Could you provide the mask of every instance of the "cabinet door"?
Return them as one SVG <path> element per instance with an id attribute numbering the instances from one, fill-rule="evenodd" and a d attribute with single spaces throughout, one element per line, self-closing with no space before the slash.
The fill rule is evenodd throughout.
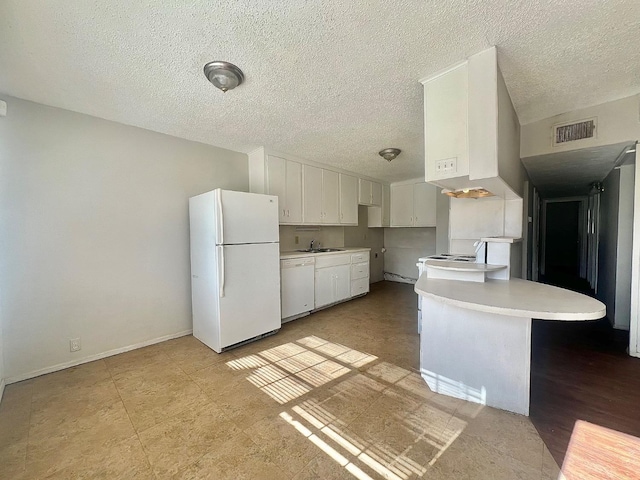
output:
<path id="1" fill-rule="evenodd" d="M 334 302 L 340 301 L 349 298 L 351 294 L 350 273 L 351 265 L 340 265 L 342 266 L 333 267 L 334 273 Z"/>
<path id="2" fill-rule="evenodd" d="M 369 206 L 368 209 L 368 228 L 383 227 L 382 218 L 382 207 Z"/>
<path id="3" fill-rule="evenodd" d="M 340 174 L 340 223 L 345 224 L 358 224 L 358 185 L 357 178 L 349 175 Z"/>
<path id="4" fill-rule="evenodd" d="M 302 222 L 302 165 L 299 163 L 291 161 L 286 161 L 286 222 L 291 223 L 298 224 Z"/>
<path id="5" fill-rule="evenodd" d="M 371 182 L 371 204 L 375 206 L 381 206 L 382 204 L 382 186 L 380 183 L 376 182 Z"/>
<path id="6" fill-rule="evenodd" d="M 335 274 L 334 270 L 339 267 L 330 267 L 326 268 L 318 269 L 315 272 L 315 308 L 319 308 L 334 302 L 334 288 L 335 282 L 334 278 Z"/>
<path id="7" fill-rule="evenodd" d="M 322 210 L 323 214 L 322 219 L 322 223 L 335 224 L 340 224 L 339 189 L 339 173 L 327 170 L 322 170 Z"/>
<path id="8" fill-rule="evenodd" d="M 392 185 L 390 189 L 391 205 L 391 217 L 390 222 L 391 227 L 409 227 L 413 226 L 413 206 L 414 202 L 413 197 L 413 187 L 412 183 L 407 185 Z"/>
<path id="9" fill-rule="evenodd" d="M 322 173 L 322 169 L 304 164 L 303 169 L 303 223 L 319 225 L 322 221 L 322 186 L 323 182 Z"/>
<path id="10" fill-rule="evenodd" d="M 382 209 L 381 207 L 382 213 L 382 222 L 381 227 L 390 227 L 390 189 L 389 185 L 382 185 Z"/>
<path id="11" fill-rule="evenodd" d="M 279 223 L 285 223 L 288 221 L 287 214 L 286 179 L 286 160 L 279 157 L 271 156 L 267 156 L 267 194 L 278 196 L 279 216 Z"/>
<path id="12" fill-rule="evenodd" d="M 371 205 L 372 182 L 364 179 L 359 179 L 359 186 L 358 203 L 362 205 Z"/>
<path id="13" fill-rule="evenodd" d="M 437 188 L 433 185 L 426 183 L 418 183 L 413 185 L 414 189 L 413 192 L 414 226 L 419 227 L 436 226 L 436 200 Z"/>

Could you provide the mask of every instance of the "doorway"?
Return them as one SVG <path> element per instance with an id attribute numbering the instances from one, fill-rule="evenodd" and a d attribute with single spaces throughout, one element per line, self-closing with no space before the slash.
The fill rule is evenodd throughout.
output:
<path id="1" fill-rule="evenodd" d="M 540 268 L 541 278 L 543 282 L 579 291 L 590 292 L 590 287 L 587 278 L 587 258 L 588 250 L 587 227 L 588 197 L 568 197 L 570 198 L 543 199 L 542 226 L 542 256 Z"/>

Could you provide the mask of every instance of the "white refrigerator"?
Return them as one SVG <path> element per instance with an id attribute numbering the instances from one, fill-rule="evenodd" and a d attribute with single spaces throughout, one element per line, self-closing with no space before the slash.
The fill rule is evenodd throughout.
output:
<path id="1" fill-rule="evenodd" d="M 279 246 L 278 202 L 277 196 L 265 195 L 217 189 L 189 199 L 193 335 L 219 354 L 226 349 L 275 332 L 281 327 L 280 301 Z"/>

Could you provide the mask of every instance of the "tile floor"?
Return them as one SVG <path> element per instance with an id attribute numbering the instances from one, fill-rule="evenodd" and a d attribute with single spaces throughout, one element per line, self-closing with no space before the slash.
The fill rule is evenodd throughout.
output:
<path id="1" fill-rule="evenodd" d="M 218 356 L 191 336 L 184 337 L 8 386 L 0 407 L 0 479 L 77 478 L 128 479 L 178 478 L 193 479 L 415 479 L 556 479 L 559 469 L 528 418 L 431 393 L 417 372 L 419 347 L 415 326 L 415 296 L 411 286 L 384 282 L 373 285 L 371 294 L 285 325 L 278 334 Z"/>

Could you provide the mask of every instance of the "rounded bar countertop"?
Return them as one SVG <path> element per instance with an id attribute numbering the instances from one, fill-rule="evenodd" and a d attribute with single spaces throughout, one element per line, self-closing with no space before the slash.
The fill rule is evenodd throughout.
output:
<path id="1" fill-rule="evenodd" d="M 484 282 L 473 282 L 454 280 L 445 280 L 429 278 L 424 273 L 415 284 L 415 291 L 420 295 L 432 298 L 447 304 L 476 311 L 528 318 L 571 321 L 594 320 L 604 317 L 606 313 L 606 306 L 601 302 L 588 296 L 565 289 L 544 284 L 515 278 L 508 280 L 488 280 Z"/>

